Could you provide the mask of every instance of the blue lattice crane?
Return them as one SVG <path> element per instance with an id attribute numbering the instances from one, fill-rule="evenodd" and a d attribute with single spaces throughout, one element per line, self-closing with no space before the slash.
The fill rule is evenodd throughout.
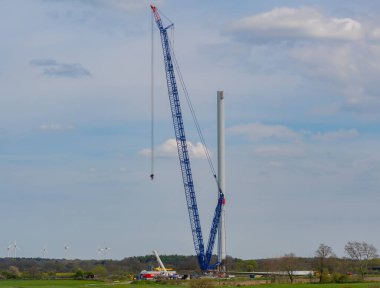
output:
<path id="1" fill-rule="evenodd" d="M 164 27 L 160 16 L 155 6 L 150 5 L 155 18 L 160 34 L 163 52 L 166 76 L 169 99 L 174 129 L 176 140 L 179 159 L 182 176 L 190 222 L 194 245 L 198 260 L 199 265 L 202 271 L 213 270 L 221 263 L 210 264 L 211 258 L 220 220 L 221 211 L 225 201 L 223 192 L 219 188 L 218 202 L 215 210 L 210 232 L 209 239 L 206 251 L 205 250 L 195 192 L 186 138 L 177 86 L 173 63 L 172 51 L 169 40 L 167 30 L 174 24 Z"/>

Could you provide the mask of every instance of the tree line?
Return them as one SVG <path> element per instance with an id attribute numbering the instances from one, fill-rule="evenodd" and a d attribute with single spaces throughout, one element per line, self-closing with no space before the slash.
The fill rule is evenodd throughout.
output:
<path id="1" fill-rule="evenodd" d="M 245 260 L 228 256 L 225 264 L 228 271 L 237 272 L 268 271 L 285 273 L 292 283 L 296 275 L 292 272 L 302 270 L 315 271 L 319 282 L 344 282 L 352 273 L 362 279 L 369 273 L 377 273 L 375 269 L 380 269 L 380 260 L 377 253 L 377 249 L 372 245 L 365 242 L 354 242 L 350 241 L 345 246 L 346 257 L 340 258 L 336 256 L 332 248 L 325 244 L 320 244 L 315 251 L 314 256 L 309 258 L 299 257 L 292 253 L 287 253 L 280 257 L 265 259 L 255 259 Z M 99 276 L 103 277 L 111 275 L 118 277 L 126 277 L 137 274 L 142 270 L 148 270 L 158 266 L 154 255 L 145 255 L 147 256 L 130 257 L 119 260 L 79 260 L 32 258 L 0 258 L 0 278 L 24 278 L 33 279 L 58 277 L 64 275 L 75 275 L 80 278 Z M 182 274 L 200 273 L 196 256 L 170 255 L 160 255 L 161 259 L 167 268 L 171 268 Z M 213 260 L 216 261 L 216 255 Z"/>
<path id="2" fill-rule="evenodd" d="M 318 278 L 319 283 L 334 282 L 346 282 L 354 280 L 362 281 L 367 274 L 378 274 L 380 271 L 380 260 L 377 252 L 377 248 L 371 244 L 365 242 L 349 241 L 344 248 L 346 256 L 342 258 L 337 257 L 332 248 L 325 244 L 320 244 L 314 252 L 314 257 L 310 258 L 297 257 L 294 253 L 289 253 L 277 258 L 257 260 L 257 269 L 263 271 L 279 271 L 284 272 L 292 283 L 295 277 L 295 271 L 305 270 L 314 272 L 313 275 Z"/>

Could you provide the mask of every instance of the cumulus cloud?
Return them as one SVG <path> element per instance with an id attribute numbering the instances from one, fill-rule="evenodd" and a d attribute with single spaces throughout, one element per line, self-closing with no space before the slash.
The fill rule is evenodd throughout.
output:
<path id="1" fill-rule="evenodd" d="M 377 87 L 378 78 L 380 74 L 380 49 L 363 40 L 360 44 L 347 43 L 343 45 L 321 44 L 307 45 L 300 47 L 294 47 L 289 50 L 289 55 L 298 65 L 299 72 L 313 80 L 316 80 L 329 89 L 333 90 L 334 94 L 342 95 L 342 101 L 339 108 L 342 111 L 354 112 L 363 115 L 378 115 L 380 104 L 380 99 Z"/>
<path id="2" fill-rule="evenodd" d="M 280 139 L 293 139 L 297 138 L 297 134 L 286 126 L 278 125 L 269 125 L 258 123 L 254 123 L 250 124 L 238 125 L 229 129 L 230 133 L 244 135 L 253 141 L 271 138 Z"/>
<path id="3" fill-rule="evenodd" d="M 327 78 L 333 78 L 340 81 L 345 81 L 350 80 L 353 76 L 358 74 L 360 68 L 355 58 L 355 49 L 349 45 L 340 45 L 336 46 L 326 45 L 307 45 L 309 46 L 295 47 L 289 51 L 289 56 L 293 59 L 304 65 L 303 67 L 306 73 L 312 76 Z"/>
<path id="4" fill-rule="evenodd" d="M 41 67 L 43 75 L 51 77 L 64 78 L 81 78 L 91 76 L 91 73 L 80 64 L 78 63 L 61 63 L 55 60 L 51 59 L 35 59 L 30 61 L 30 64 L 37 67 Z"/>
<path id="5" fill-rule="evenodd" d="M 76 128 L 72 125 L 66 125 L 54 123 L 47 123 L 45 124 L 41 124 L 39 127 L 40 130 L 45 131 L 53 131 L 58 132 L 72 130 Z"/>
<path id="6" fill-rule="evenodd" d="M 367 39 L 371 41 L 374 44 L 378 44 L 380 39 L 380 28 L 378 25 L 378 23 L 369 23 L 366 28 L 366 35 Z"/>
<path id="7" fill-rule="evenodd" d="M 267 12 L 240 19 L 230 26 L 229 33 L 241 41 L 255 41 L 290 40 L 306 39 L 349 40 L 360 39 L 363 35 L 361 23 L 350 18 L 330 18 L 325 16 L 315 9 L 307 7 L 297 8 L 279 7 Z"/>
<path id="8" fill-rule="evenodd" d="M 329 16 L 312 7 L 293 8 L 281 7 L 240 19 L 231 24 L 226 34 L 237 43 L 251 48 L 251 53 L 254 57 L 245 54 L 245 65 L 253 65 L 256 72 L 259 66 L 257 62 L 266 67 L 276 67 L 277 71 L 282 71 L 299 76 L 302 80 L 305 86 L 312 85 L 317 88 L 322 88 L 328 94 L 341 97 L 340 101 L 334 103 L 335 110 L 331 113 L 350 112 L 364 117 L 378 120 L 380 107 L 380 98 L 378 93 L 377 84 L 380 73 L 380 47 L 377 43 L 380 39 L 380 29 L 375 23 L 360 21 L 352 18 L 336 17 Z M 324 107 L 318 107 L 319 111 L 326 111 Z M 260 61 L 263 57 L 265 61 L 263 65 Z M 262 51 L 259 55 L 256 51 Z"/>
<path id="9" fill-rule="evenodd" d="M 167 140 L 163 143 L 157 147 L 156 147 L 154 152 L 157 157 L 177 157 L 178 155 L 177 148 L 177 144 L 175 139 L 172 138 Z M 189 155 L 190 157 L 195 158 L 206 158 L 204 147 L 200 142 L 193 144 L 192 142 L 188 141 L 187 140 L 187 144 Z M 140 151 L 139 154 L 146 157 L 150 157 L 152 152 L 151 153 L 151 149 L 147 149 L 147 148 Z M 212 154 L 209 151 L 210 155 Z"/>

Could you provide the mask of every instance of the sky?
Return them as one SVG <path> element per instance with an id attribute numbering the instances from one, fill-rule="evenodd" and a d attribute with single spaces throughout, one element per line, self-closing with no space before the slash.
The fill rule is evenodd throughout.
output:
<path id="1" fill-rule="evenodd" d="M 217 153 L 216 116 L 216 92 L 223 89 L 225 97 L 226 153 L 226 218 L 227 254 L 244 259 L 279 257 L 287 253 L 310 258 L 321 243 L 328 244 L 339 257 L 345 257 L 344 246 L 348 241 L 364 241 L 380 249 L 379 215 L 380 203 L 380 95 L 378 87 L 380 76 L 380 1 L 302 1 L 290 0 L 244 1 L 185 1 L 161 0 L 153 2 L 176 26 L 169 34 L 195 111 L 215 166 Z M 152 16 L 148 0 L 0 0 L 0 184 L 0 257 L 7 256 L 7 247 L 16 240 L 19 257 L 41 257 L 45 247 L 49 258 L 112 259 L 151 254 L 153 249 L 162 254 L 194 255 L 194 250 L 171 120 L 160 39 L 157 27 L 153 25 L 154 117 L 154 180 L 150 181 L 151 165 L 151 92 Z M 204 238 L 207 240 L 216 200 L 217 189 L 180 89 L 181 102 Z M 100 255 L 97 249 L 106 247 L 108 255 Z"/>

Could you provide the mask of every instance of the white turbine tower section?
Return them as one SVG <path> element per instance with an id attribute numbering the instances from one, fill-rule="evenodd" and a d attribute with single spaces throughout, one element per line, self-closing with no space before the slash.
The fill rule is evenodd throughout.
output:
<path id="1" fill-rule="evenodd" d="M 225 128 L 224 123 L 224 95 L 223 91 L 217 91 L 217 120 L 218 142 L 218 181 L 219 187 L 224 194 L 226 199 L 225 182 L 225 137 L 224 132 Z M 221 263 L 220 268 L 221 272 L 226 270 L 225 264 L 226 256 L 226 243 L 225 220 L 225 203 L 223 203 L 221 213 L 219 225 L 218 236 L 218 262 Z"/>
<path id="2" fill-rule="evenodd" d="M 179 277 L 178 276 L 177 272 L 171 269 L 167 270 L 162 261 L 157 251 L 153 250 L 153 252 L 155 256 L 160 267 L 159 269 L 160 271 L 160 275 L 167 278 L 171 278 L 175 279 Z"/>
<path id="3" fill-rule="evenodd" d="M 153 252 L 154 253 L 158 263 L 163 272 L 165 276 L 168 276 L 168 273 L 164 265 L 159 256 L 159 255 L 155 249 Z"/>

